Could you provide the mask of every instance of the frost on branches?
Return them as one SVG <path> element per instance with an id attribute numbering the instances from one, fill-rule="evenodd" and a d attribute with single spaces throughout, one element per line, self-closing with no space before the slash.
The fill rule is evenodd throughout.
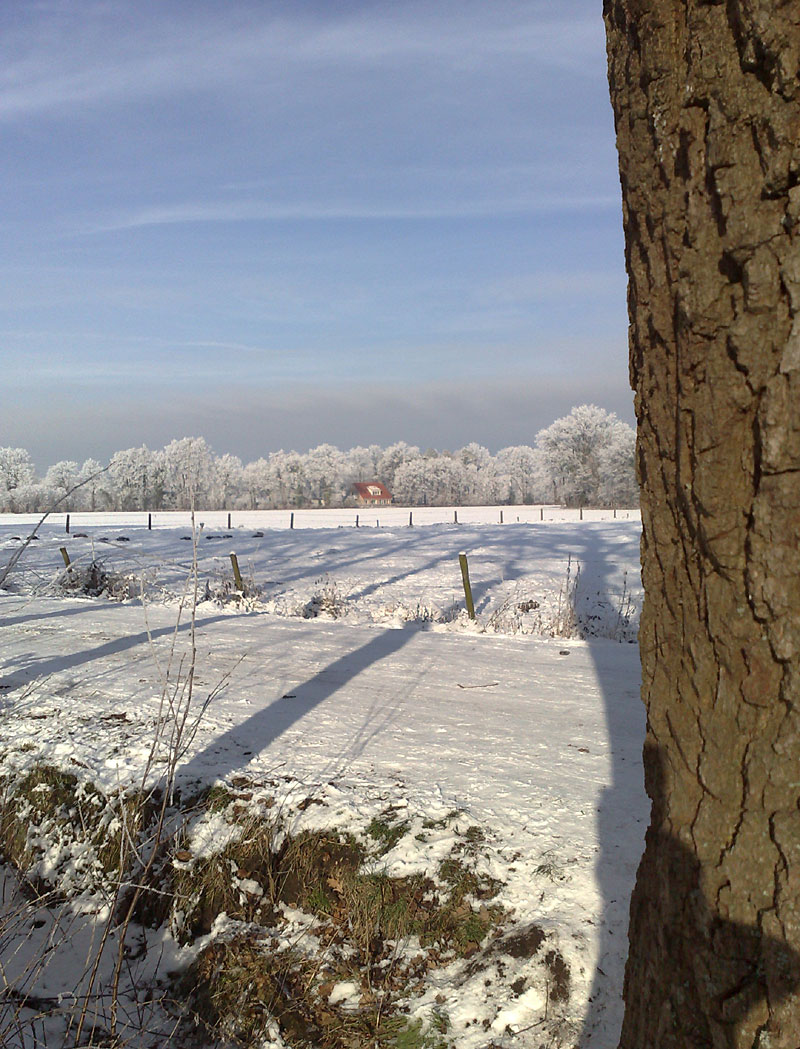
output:
<path id="1" fill-rule="evenodd" d="M 102 510 L 271 509 L 294 507 L 338 507 L 345 505 L 353 482 L 380 480 L 391 490 L 397 503 L 412 505 L 459 505 L 553 503 L 572 505 L 637 505 L 638 495 L 634 466 L 635 431 L 611 413 L 592 405 L 581 405 L 537 434 L 534 444 L 506 447 L 494 455 L 475 441 L 455 451 L 420 448 L 400 441 L 383 450 L 378 444 L 342 451 L 327 442 L 304 453 L 280 450 L 246 464 L 232 454 L 215 455 L 203 437 L 184 437 L 157 451 L 143 446 L 116 452 L 106 472 L 96 460 L 56 462 L 38 479 L 29 452 L 18 448 L 0 448 L 0 512 L 42 512 L 61 499 L 61 510 Z M 63 498 L 82 481 L 88 482 Z"/>

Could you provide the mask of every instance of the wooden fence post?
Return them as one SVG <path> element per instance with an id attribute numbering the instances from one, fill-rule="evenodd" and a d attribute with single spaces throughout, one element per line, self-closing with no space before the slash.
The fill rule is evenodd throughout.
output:
<path id="1" fill-rule="evenodd" d="M 235 552 L 231 552 L 230 556 L 236 588 L 240 593 L 244 593 L 244 586 L 241 575 L 237 556 Z"/>
<path id="2" fill-rule="evenodd" d="M 68 552 L 66 547 L 61 546 L 60 551 L 66 568 L 69 569 L 71 564 L 70 559 Z"/>
<path id="3" fill-rule="evenodd" d="M 358 528 L 359 526 L 359 515 L 357 514 L 355 518 L 355 527 Z"/>
<path id="4" fill-rule="evenodd" d="M 462 552 L 458 554 L 465 594 L 466 604 L 469 617 L 472 621 L 476 618 L 469 576 L 467 557 L 466 553 Z"/>
<path id="5" fill-rule="evenodd" d="M 409 527 L 413 527 L 413 512 L 409 512 Z"/>
<path id="6" fill-rule="evenodd" d="M 148 530 L 152 530 L 152 513 L 148 513 Z"/>
<path id="7" fill-rule="evenodd" d="M 540 521 L 543 521 L 543 507 L 540 507 Z"/>
<path id="8" fill-rule="evenodd" d="M 65 530 L 68 535 L 70 531 L 70 515 L 68 512 L 66 515 Z"/>
<path id="9" fill-rule="evenodd" d="M 457 510 L 454 510 L 454 523 L 457 524 L 458 524 L 458 515 Z"/>
<path id="10" fill-rule="evenodd" d="M 290 515 L 290 522 L 289 526 L 291 530 L 294 528 L 294 514 L 293 511 Z"/>
<path id="11" fill-rule="evenodd" d="M 231 527 L 231 514 L 232 513 L 228 512 L 227 517 L 227 528 L 230 529 Z"/>

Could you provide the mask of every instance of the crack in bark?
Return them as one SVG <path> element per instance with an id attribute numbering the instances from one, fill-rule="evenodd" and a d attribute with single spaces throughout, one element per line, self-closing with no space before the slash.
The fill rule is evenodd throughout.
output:
<path id="1" fill-rule="evenodd" d="M 604 0 L 609 39 L 609 78 L 620 150 L 627 263 L 630 273 L 631 367 L 639 423 L 638 468 L 642 485 L 644 612 L 642 630 L 643 696 L 648 710 L 647 777 L 654 810 L 633 904 L 622 1049 L 743 1049 L 769 1034 L 772 1049 L 795 1049 L 800 960 L 785 940 L 800 946 L 800 888 L 788 888 L 789 836 L 794 835 L 800 807 L 795 781 L 784 765 L 800 748 L 792 698 L 800 644 L 800 573 L 790 536 L 800 505 L 797 424 L 785 417 L 796 408 L 795 386 L 775 382 L 781 358 L 795 365 L 786 343 L 800 300 L 800 273 L 791 232 L 800 220 L 800 199 L 787 199 L 790 186 L 800 183 L 800 89 L 796 74 L 800 49 L 800 0 L 774 4 L 758 0 Z M 790 109 L 781 100 L 780 91 L 799 97 Z M 784 806 L 780 791 L 795 790 Z"/>

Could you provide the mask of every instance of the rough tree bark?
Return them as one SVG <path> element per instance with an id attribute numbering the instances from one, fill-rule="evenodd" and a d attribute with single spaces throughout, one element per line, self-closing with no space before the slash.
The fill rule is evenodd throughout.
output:
<path id="1" fill-rule="evenodd" d="M 638 467 L 642 494 L 645 606 L 641 631 L 644 700 L 648 714 L 644 779 L 654 807 L 633 899 L 621 1045 L 625 1048 L 798 1049 L 800 1040 L 800 412 L 800 0 L 605 0 L 610 85 L 618 138 L 629 282 L 630 360 L 638 423 Z"/>

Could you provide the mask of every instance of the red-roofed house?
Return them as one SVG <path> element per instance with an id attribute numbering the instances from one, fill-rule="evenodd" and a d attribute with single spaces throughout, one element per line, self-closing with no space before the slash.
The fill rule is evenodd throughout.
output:
<path id="1" fill-rule="evenodd" d="M 351 495 L 355 497 L 356 504 L 359 506 L 375 506 L 390 505 L 393 497 L 386 487 L 380 482 L 375 481 L 370 483 L 356 482 L 351 487 Z"/>

